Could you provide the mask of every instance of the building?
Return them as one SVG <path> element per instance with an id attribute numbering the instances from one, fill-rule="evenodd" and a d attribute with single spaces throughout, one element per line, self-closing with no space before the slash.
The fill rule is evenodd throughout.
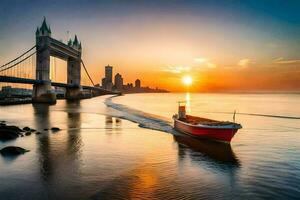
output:
<path id="1" fill-rule="evenodd" d="M 104 89 L 112 91 L 113 89 L 113 83 L 112 82 L 108 82 L 107 84 L 106 82 L 106 88 Z"/>
<path id="2" fill-rule="evenodd" d="M 107 83 L 112 82 L 112 77 L 113 67 L 109 65 L 105 66 L 105 76 Z"/>
<path id="3" fill-rule="evenodd" d="M 115 76 L 114 80 L 115 86 L 116 89 L 120 91 L 123 89 L 123 81 L 122 74 L 121 76 L 118 72 Z"/>
<path id="4" fill-rule="evenodd" d="M 104 78 L 102 78 L 101 83 L 102 88 L 105 88 L 106 84 L 105 85 L 106 79 Z"/>
<path id="5" fill-rule="evenodd" d="M 141 86 L 141 82 L 138 78 L 135 82 L 135 88 L 140 88 Z"/>
<path id="6" fill-rule="evenodd" d="M 112 90 L 113 85 L 112 78 L 113 67 L 109 65 L 108 65 L 106 66 L 105 67 L 105 78 L 102 79 L 102 88 L 109 90 Z"/>
<path id="7" fill-rule="evenodd" d="M 26 96 L 31 97 L 32 95 L 32 90 L 30 89 L 18 88 L 14 88 L 10 86 L 3 86 L 1 92 L 0 90 L 1 95 L 3 95 L 5 97 L 19 97 Z"/>

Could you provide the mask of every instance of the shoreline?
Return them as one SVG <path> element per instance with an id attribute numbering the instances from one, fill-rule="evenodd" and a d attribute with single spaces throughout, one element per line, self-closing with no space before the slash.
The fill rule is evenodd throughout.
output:
<path id="1" fill-rule="evenodd" d="M 15 105 L 28 104 L 33 103 L 32 98 L 10 98 L 12 99 L 7 100 L 9 99 L 4 100 L 0 100 L 0 106 L 6 106 Z M 171 93 L 169 92 L 131 92 L 127 93 L 122 93 L 119 95 L 132 94 L 140 94 L 157 93 L 157 94 L 164 93 Z M 67 100 L 67 99 L 59 97 L 57 97 L 57 100 Z M 92 98 L 82 98 L 77 100 L 79 100 L 90 99 L 95 97 L 90 97 Z M 106 95 L 102 95 L 100 96 L 104 96 Z M 117 96 L 119 96 L 118 94 Z"/>

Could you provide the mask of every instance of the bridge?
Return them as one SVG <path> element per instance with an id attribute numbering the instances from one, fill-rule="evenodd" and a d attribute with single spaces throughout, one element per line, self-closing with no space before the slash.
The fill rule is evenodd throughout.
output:
<path id="1" fill-rule="evenodd" d="M 56 102 L 56 94 L 52 87 L 65 88 L 65 99 L 81 99 L 88 90 L 91 96 L 95 96 L 109 94 L 118 94 L 118 92 L 111 91 L 98 87 L 96 87 L 81 57 L 82 53 L 82 46 L 75 34 L 74 40 L 70 39 L 67 44 L 64 43 L 51 37 L 51 30 L 47 23 L 45 17 L 41 26 L 37 28 L 35 35 L 36 37 L 36 44 L 32 47 L 14 59 L 1 66 L 0 67 L 0 82 L 4 83 L 21 84 L 26 84 L 33 85 L 32 100 L 39 103 L 48 103 L 52 104 Z M 57 71 L 53 72 L 53 67 L 51 67 L 51 59 L 52 57 L 61 59 L 67 62 L 67 79 L 66 83 L 56 82 L 50 79 Z M 82 84 L 82 78 L 83 74 L 90 83 L 86 85 Z M 84 69 L 84 73 L 82 73 L 82 69 Z"/>

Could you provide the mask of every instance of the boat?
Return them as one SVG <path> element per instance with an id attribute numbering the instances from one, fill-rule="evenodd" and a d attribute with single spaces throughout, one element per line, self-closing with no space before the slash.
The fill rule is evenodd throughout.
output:
<path id="1" fill-rule="evenodd" d="M 205 139 L 209 139 L 226 143 L 230 143 L 232 139 L 239 129 L 243 127 L 239 124 L 234 122 L 226 121 L 221 121 L 210 119 L 189 115 L 186 114 L 186 106 L 181 104 L 186 102 L 179 102 L 178 109 L 178 114 L 173 115 L 174 125 L 174 129 L 178 131 L 198 138 Z M 234 113 L 233 118 L 235 122 L 235 111 Z"/>

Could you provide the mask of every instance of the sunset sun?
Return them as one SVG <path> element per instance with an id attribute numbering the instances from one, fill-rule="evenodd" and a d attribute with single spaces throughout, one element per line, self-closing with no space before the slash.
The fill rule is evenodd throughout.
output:
<path id="1" fill-rule="evenodd" d="M 185 76 L 182 78 L 182 80 L 183 84 L 187 86 L 191 85 L 193 81 L 191 76 L 187 76 L 189 75 Z"/>

